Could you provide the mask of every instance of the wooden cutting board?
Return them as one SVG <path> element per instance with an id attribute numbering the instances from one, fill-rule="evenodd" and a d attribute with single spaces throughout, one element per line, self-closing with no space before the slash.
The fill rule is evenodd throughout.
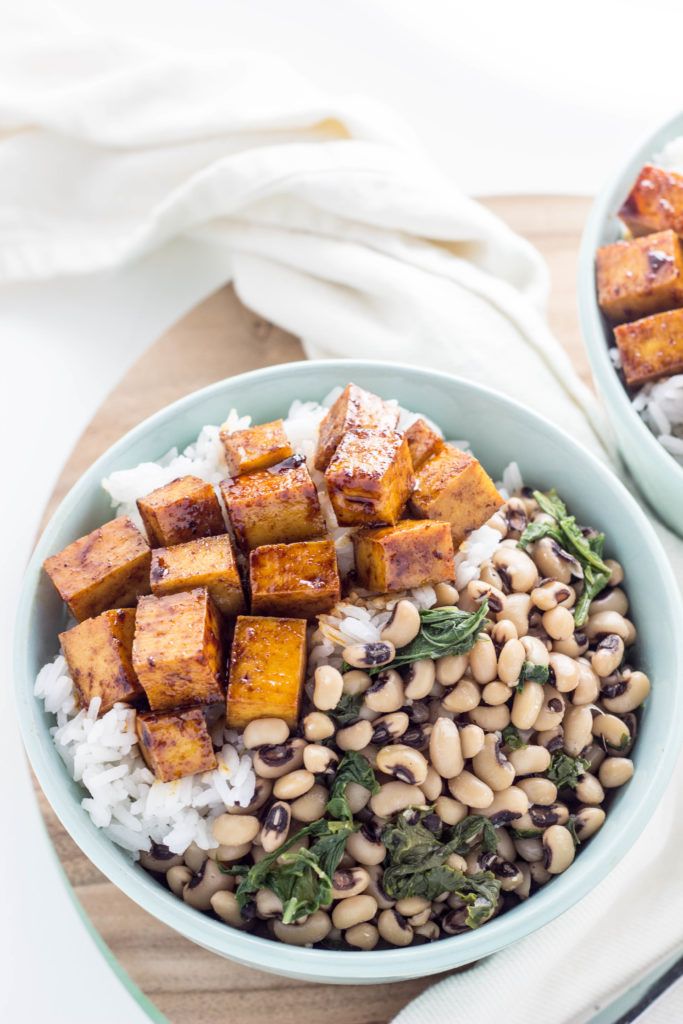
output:
<path id="1" fill-rule="evenodd" d="M 106 880 L 67 835 L 36 784 L 37 797 L 52 841 L 65 873 L 90 921 L 127 974 L 171 1024 L 309 1024 L 383 1024 L 439 977 L 383 985 L 340 988 L 284 979 L 236 965 L 192 944 L 147 914 Z M 149 348 L 110 394 L 86 430 L 67 463 L 46 512 L 46 519 L 73 483 L 96 457 L 139 421 L 187 393 L 222 378 L 261 367 L 304 358 L 298 339 L 261 319 L 242 305 L 231 287 L 224 287 L 201 303 Z M 547 196 L 521 196 L 484 199 L 483 203 L 539 249 L 549 264 L 553 284 L 548 316 L 551 328 L 568 351 L 582 379 L 591 385 L 589 369 L 581 339 L 576 308 L 576 266 L 579 238 L 591 202 L 584 198 Z"/>

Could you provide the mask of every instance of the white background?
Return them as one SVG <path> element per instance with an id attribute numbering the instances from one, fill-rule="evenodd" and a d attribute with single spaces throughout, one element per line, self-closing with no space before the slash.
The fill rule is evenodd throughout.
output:
<path id="1" fill-rule="evenodd" d="M 471 195 L 533 192 L 593 194 L 641 138 L 679 109 L 682 99 L 680 60 L 683 14 L 675 0 L 575 2 L 562 5 L 545 2 L 460 3 L 455 0 L 286 0 L 67 0 L 61 7 L 92 26 L 199 50 L 242 47 L 278 53 L 331 93 L 360 94 L 393 107 L 441 167 Z M 43 507 L 67 455 L 96 408 L 137 355 L 188 308 L 224 280 L 214 256 L 178 244 L 137 266 L 95 279 L 62 281 L 0 289 L 0 424 L 9 460 L 0 503 L 1 612 L 3 676 L 0 692 L 0 766 L 12 782 L 3 792 L 3 809 L 16 841 L 0 843 L 0 872 L 5 888 L 0 947 L 0 1016 L 3 1020 L 114 1024 L 145 1019 L 100 957 L 61 889 L 61 883 L 45 849 L 14 724 L 11 700 L 10 636 L 17 587 Z"/>

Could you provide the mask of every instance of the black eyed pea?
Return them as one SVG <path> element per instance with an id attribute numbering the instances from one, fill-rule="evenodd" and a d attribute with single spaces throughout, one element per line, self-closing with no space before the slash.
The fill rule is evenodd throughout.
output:
<path id="1" fill-rule="evenodd" d="M 303 753 L 303 762 L 306 770 L 314 774 L 322 774 L 328 771 L 336 769 L 339 759 L 338 755 L 332 750 L 324 745 L 311 743 L 305 747 Z M 277 790 L 278 780 L 275 785 L 274 789 Z M 287 775 L 282 778 L 286 779 Z"/>
<path id="2" fill-rule="evenodd" d="M 367 870 L 358 866 L 347 869 L 337 869 L 334 873 L 332 880 L 333 884 L 332 889 L 332 896 L 334 900 L 350 898 L 364 892 L 367 888 L 370 882 L 370 876 Z"/>
<path id="3" fill-rule="evenodd" d="M 578 837 L 582 842 L 588 839 L 600 829 L 605 820 L 606 816 L 605 812 L 602 808 L 594 806 L 587 806 L 578 808 L 574 816 L 574 826 Z"/>
<path id="4" fill-rule="evenodd" d="M 544 732 L 560 726 L 563 721 L 566 703 L 564 699 L 554 687 L 546 683 L 543 687 L 543 698 L 541 707 L 533 725 L 536 732 Z M 524 688 L 529 685 L 525 683 Z"/>
<path id="5" fill-rule="evenodd" d="M 546 581 L 532 590 L 531 595 L 532 604 L 542 612 L 546 612 L 564 604 L 564 602 L 575 600 L 575 594 L 572 588 L 568 585 L 551 579 Z"/>
<path id="6" fill-rule="evenodd" d="M 464 678 L 459 681 L 442 699 L 442 706 L 445 710 L 457 714 L 468 712 L 474 710 L 480 704 L 481 698 L 481 692 L 479 687 L 472 679 Z"/>
<path id="7" fill-rule="evenodd" d="M 330 717 L 320 712 L 311 712 L 303 720 L 303 725 L 304 735 L 307 741 L 313 743 L 319 742 L 334 735 L 335 729 L 334 723 Z"/>
<path id="8" fill-rule="evenodd" d="M 543 858 L 529 863 L 529 868 L 532 879 L 533 882 L 539 886 L 547 883 L 553 876 L 548 872 L 544 866 Z"/>
<path id="9" fill-rule="evenodd" d="M 419 785 L 427 778 L 428 763 L 420 752 L 409 746 L 401 744 L 391 744 L 380 749 L 377 754 L 377 768 L 382 772 L 410 785 Z"/>
<path id="10" fill-rule="evenodd" d="M 343 674 L 343 692 L 352 696 L 354 696 L 365 693 L 372 684 L 372 678 L 368 673 L 361 670 L 353 669 Z"/>
<path id="11" fill-rule="evenodd" d="M 154 872 L 166 874 L 172 867 L 179 866 L 184 863 L 183 856 L 178 854 L 173 854 L 166 845 L 152 842 L 149 851 L 140 851 L 139 863 L 147 870 Z"/>
<path id="12" fill-rule="evenodd" d="M 166 879 L 170 889 L 176 896 L 181 897 L 184 887 L 188 884 L 192 877 L 193 873 L 190 868 L 183 864 L 171 867 L 166 874 Z"/>
<path id="13" fill-rule="evenodd" d="M 576 786 L 575 792 L 577 799 L 583 803 L 590 805 L 600 805 L 604 800 L 605 796 L 603 788 L 598 779 L 590 773 L 586 771 L 579 779 Z"/>
<path id="14" fill-rule="evenodd" d="M 523 551 L 516 547 L 506 547 L 502 545 L 497 548 L 492 558 L 493 563 L 510 590 L 516 593 L 523 593 L 528 594 L 536 585 L 538 581 L 538 572 L 533 560 Z"/>
<path id="15" fill-rule="evenodd" d="M 498 656 L 497 669 L 497 674 L 501 681 L 509 686 L 515 685 L 520 675 L 526 656 L 525 648 L 519 639 L 515 638 L 510 638 L 505 643 Z"/>
<path id="16" fill-rule="evenodd" d="M 611 571 L 611 574 L 609 582 L 609 587 L 617 587 L 624 581 L 624 573 L 621 565 L 616 559 L 606 559 L 605 563 Z"/>
<path id="17" fill-rule="evenodd" d="M 528 524 L 527 504 L 526 500 L 520 497 L 512 496 L 499 512 L 503 515 L 508 526 L 509 536 L 517 541 Z"/>
<path id="18" fill-rule="evenodd" d="M 504 610 L 506 598 L 502 590 L 492 583 L 481 579 L 471 581 L 467 586 L 467 593 L 470 599 L 478 606 L 486 599 L 488 603 L 488 611 L 490 615 L 497 614 Z"/>
<path id="19" fill-rule="evenodd" d="M 372 723 L 376 718 L 380 717 L 380 712 L 373 710 L 363 703 L 359 709 L 358 718 L 361 719 L 366 720 Z"/>
<path id="20" fill-rule="evenodd" d="M 321 941 L 326 938 L 332 927 L 329 915 L 321 910 L 317 910 L 306 918 L 303 924 L 294 923 L 285 925 L 281 921 L 276 919 L 273 924 L 274 933 L 278 940 L 297 946 L 309 946 Z"/>
<path id="21" fill-rule="evenodd" d="M 517 729 L 529 729 L 534 728 L 544 703 L 544 688 L 542 684 L 527 679 L 523 684 L 521 692 L 515 692 L 510 717 L 513 724 Z"/>
<path id="22" fill-rule="evenodd" d="M 501 751 L 501 740 L 494 734 L 490 733 L 486 735 L 483 748 L 472 760 L 472 767 L 475 775 L 491 789 L 495 792 L 502 791 L 512 785 L 516 774 L 514 765 Z M 464 799 L 461 795 L 460 799 Z"/>
<path id="23" fill-rule="evenodd" d="M 285 721 L 278 718 L 272 717 L 268 718 L 256 719 L 247 724 L 243 733 L 244 747 L 249 750 L 253 750 L 265 745 L 276 745 L 286 743 L 290 733 L 289 727 Z"/>
<path id="24" fill-rule="evenodd" d="M 395 712 L 376 718 L 372 722 L 373 728 L 372 739 L 372 743 L 378 746 L 393 742 L 401 737 L 406 731 L 410 723 L 408 715 L 404 712 Z"/>
<path id="25" fill-rule="evenodd" d="M 253 842 L 260 830 L 261 826 L 258 818 L 250 815 L 240 816 L 233 816 L 226 814 L 222 814 L 215 820 L 212 831 L 213 837 L 220 845 L 235 846 Z"/>
<path id="26" fill-rule="evenodd" d="M 347 786 L 345 792 L 346 801 L 352 814 L 356 814 L 366 806 L 371 795 L 369 790 L 355 782 L 350 782 Z"/>
<path id="27" fill-rule="evenodd" d="M 370 800 L 370 807 L 375 815 L 387 819 L 411 806 L 423 806 L 425 802 L 424 794 L 417 785 L 399 781 L 392 781 L 382 785 L 378 793 L 374 794 Z M 352 837 L 347 840 L 347 848 L 350 841 Z"/>
<path id="28" fill-rule="evenodd" d="M 371 722 L 366 720 L 359 720 L 350 725 L 338 730 L 335 739 L 336 744 L 341 750 L 346 751 L 350 750 L 357 751 L 362 750 L 370 744 L 373 732 L 373 727 Z"/>
<path id="29" fill-rule="evenodd" d="M 253 760 L 253 765 L 256 775 L 265 778 L 275 779 L 301 767 L 303 763 L 303 750 L 306 745 L 306 741 L 298 738 L 288 739 L 284 744 L 262 746 L 256 751 Z"/>
<path id="30" fill-rule="evenodd" d="M 468 667 L 470 657 L 466 654 L 458 655 L 446 655 L 435 660 L 435 676 L 437 681 L 444 686 L 452 686 L 461 680 Z"/>
<path id="31" fill-rule="evenodd" d="M 337 903 L 332 912 L 332 921 L 334 926 L 343 930 L 371 920 L 377 912 L 377 903 L 373 896 L 366 893 L 362 893 L 341 900 Z"/>
<path id="32" fill-rule="evenodd" d="M 560 802 L 549 805 L 531 805 L 528 814 L 532 825 L 544 829 L 549 826 L 555 824 L 565 825 L 569 819 L 569 811 L 566 805 Z"/>
<path id="33" fill-rule="evenodd" d="M 367 870 L 370 877 L 370 881 L 366 891 L 373 895 L 377 903 L 379 910 L 389 909 L 394 906 L 395 901 L 387 896 L 382 886 L 383 869 L 379 864 L 367 865 Z"/>
<path id="34" fill-rule="evenodd" d="M 577 631 L 570 637 L 564 640 L 556 640 L 552 642 L 552 649 L 557 653 L 563 654 L 571 658 L 577 658 L 584 655 L 588 649 L 589 645 L 588 639 L 583 632 Z"/>
<path id="35" fill-rule="evenodd" d="M 443 787 L 443 778 L 432 765 L 429 765 L 425 779 L 419 784 L 427 801 L 433 802 L 441 795 Z"/>
<path id="36" fill-rule="evenodd" d="M 515 865 L 518 869 L 521 876 L 521 880 L 515 889 L 515 894 L 519 899 L 524 900 L 529 898 L 532 879 L 529 865 L 523 861 L 515 861 Z"/>
<path id="37" fill-rule="evenodd" d="M 210 900 L 210 905 L 213 910 L 218 916 L 232 927 L 240 929 L 245 927 L 246 923 L 242 918 L 239 906 L 236 898 L 233 892 L 226 890 L 220 890 L 213 895 Z"/>
<path id="38" fill-rule="evenodd" d="M 426 658 L 412 663 L 406 667 L 403 674 L 405 699 L 412 700 L 420 700 L 428 696 L 431 692 L 436 679 L 436 665 L 432 659 Z"/>
<path id="39" fill-rule="evenodd" d="M 622 661 L 624 653 L 624 640 L 616 634 L 608 634 L 600 639 L 591 659 L 591 665 L 594 671 L 599 677 L 604 678 L 609 676 L 618 669 Z"/>
<path id="40" fill-rule="evenodd" d="M 536 838 L 522 838 L 514 840 L 514 845 L 518 855 L 526 862 L 532 863 L 533 862 L 541 861 L 543 857 L 543 847 L 541 837 Z"/>
<path id="41" fill-rule="evenodd" d="M 489 706 L 497 706 L 505 703 L 510 699 L 511 693 L 510 687 L 505 683 L 499 680 L 494 680 L 483 687 L 481 695 L 484 703 Z"/>
<path id="42" fill-rule="evenodd" d="M 507 619 L 498 619 L 498 620 L 492 628 L 490 634 L 493 641 L 497 648 L 502 648 L 509 640 L 518 639 L 518 634 L 514 623 Z"/>
<path id="43" fill-rule="evenodd" d="M 551 678 L 554 676 L 554 687 L 561 693 L 566 693 L 574 690 L 578 684 L 579 678 L 579 669 L 576 661 L 566 655 L 553 651 L 549 656 L 549 666 L 552 671 Z"/>
<path id="44" fill-rule="evenodd" d="M 591 742 L 593 719 L 592 714 L 588 706 L 581 705 L 569 707 L 563 719 L 564 739 L 563 744 L 565 752 L 573 757 L 578 757 L 583 749 Z"/>
<path id="45" fill-rule="evenodd" d="M 629 748 L 631 741 L 631 734 L 625 723 L 619 718 L 610 714 L 599 714 L 592 720 L 592 733 L 602 744 L 607 751 L 623 751 Z"/>
<path id="46" fill-rule="evenodd" d="M 279 800 L 294 800 L 299 797 L 310 791 L 315 783 L 315 776 L 313 772 L 305 769 L 299 769 L 277 779 L 273 788 L 273 795 Z"/>
<path id="47" fill-rule="evenodd" d="M 525 653 L 525 659 L 534 664 L 547 667 L 550 663 L 550 658 L 548 650 L 544 643 L 537 637 L 526 634 L 519 638 Z"/>
<path id="48" fill-rule="evenodd" d="M 421 913 L 426 909 L 431 910 L 431 901 L 421 897 L 414 896 L 404 898 L 398 901 L 395 905 L 395 910 L 404 917 L 409 918 Z"/>
<path id="49" fill-rule="evenodd" d="M 634 768 L 633 763 L 629 758 L 619 757 L 607 757 L 601 764 L 599 770 L 599 780 L 602 786 L 607 789 L 620 787 L 630 780 L 633 774 Z"/>
<path id="50" fill-rule="evenodd" d="M 492 871 L 494 875 L 501 885 L 501 891 L 506 892 L 515 891 L 523 880 L 523 876 L 519 868 L 515 863 L 505 860 L 500 856 L 496 856 L 488 866 L 488 870 Z"/>
<path id="51" fill-rule="evenodd" d="M 498 571 L 490 560 L 487 560 L 480 565 L 480 581 L 486 584 L 489 584 L 501 591 L 503 590 L 503 581 Z M 477 603 L 476 598 L 472 592 L 466 590 L 469 597 Z"/>
<path id="52" fill-rule="evenodd" d="M 575 852 L 575 846 L 573 838 L 569 830 L 563 826 L 555 824 L 546 829 L 543 835 L 544 861 L 544 866 L 551 875 L 559 874 L 566 870 L 574 860 Z"/>
<path id="53" fill-rule="evenodd" d="M 265 920 L 277 917 L 281 917 L 283 910 L 282 902 L 276 894 L 270 890 L 266 889 L 262 889 L 257 892 L 255 899 L 256 908 L 258 917 Z"/>
<path id="54" fill-rule="evenodd" d="M 382 672 L 375 678 L 370 688 L 364 693 L 364 705 L 373 711 L 383 714 L 398 711 L 404 705 L 404 690 L 403 681 L 397 670 L 390 669 Z"/>
<path id="55" fill-rule="evenodd" d="M 290 806 L 293 818 L 298 822 L 310 823 L 323 817 L 329 797 L 329 792 L 323 785 L 315 784 L 303 795 L 294 800 Z"/>
<path id="56" fill-rule="evenodd" d="M 347 929 L 344 935 L 345 941 L 353 947 L 366 951 L 374 949 L 379 940 L 379 932 L 376 926 L 368 922 L 362 922 Z"/>
<path id="57" fill-rule="evenodd" d="M 477 683 L 482 684 L 489 683 L 497 677 L 497 660 L 495 647 L 490 637 L 485 633 L 481 633 L 470 652 L 469 659 L 470 672 Z"/>
<path id="58" fill-rule="evenodd" d="M 504 611 L 499 613 L 497 617 L 498 621 L 505 620 L 512 622 L 517 632 L 518 637 L 522 637 L 528 634 L 529 626 L 529 617 L 531 610 L 531 599 L 529 594 L 521 593 L 514 593 L 506 596 L 506 603 Z"/>
<path id="59" fill-rule="evenodd" d="M 624 616 L 628 614 L 629 603 L 624 591 L 618 587 L 607 588 L 592 601 L 589 608 L 589 617 L 603 611 L 615 611 Z"/>
<path id="60" fill-rule="evenodd" d="M 383 642 L 389 642 L 396 648 L 401 648 L 409 644 L 419 633 L 421 626 L 421 621 L 418 608 L 410 600 L 399 600 L 393 608 L 390 619 L 380 633 L 380 637 Z"/>
<path id="61" fill-rule="evenodd" d="M 457 870 L 465 873 L 467 869 L 467 860 L 461 855 L 453 853 L 449 855 L 446 861 L 446 866 L 454 870 Z"/>
<path id="62" fill-rule="evenodd" d="M 627 647 L 635 640 L 635 631 L 633 625 L 623 616 L 615 611 L 603 611 L 588 617 L 583 630 L 590 641 L 605 635 L 614 634 L 619 635 Z"/>
<path id="63" fill-rule="evenodd" d="M 364 827 L 357 832 L 353 833 L 347 838 L 346 850 L 357 863 L 365 867 L 379 865 L 383 862 L 386 855 L 386 846 L 380 841 L 375 839 Z M 375 895 L 371 884 L 367 886 L 367 891 Z M 387 785 L 399 785 L 390 783 Z"/>
<path id="64" fill-rule="evenodd" d="M 205 911 L 211 909 L 211 897 L 219 891 L 233 890 L 235 886 L 235 878 L 223 872 L 214 860 L 207 858 L 199 872 L 193 876 L 183 889 L 182 894 L 184 902 L 197 909 Z"/>
<path id="65" fill-rule="evenodd" d="M 252 843 L 248 842 L 243 844 L 222 844 L 215 848 L 208 851 L 208 855 L 211 859 L 219 861 L 224 864 L 235 863 L 241 861 L 253 851 Z"/>
<path id="66" fill-rule="evenodd" d="M 263 849 L 268 853 L 278 849 L 285 841 L 288 835 L 291 823 L 291 810 L 287 803 L 279 801 L 271 806 L 266 814 L 260 834 L 260 842 Z"/>
<path id="67" fill-rule="evenodd" d="M 497 829 L 498 845 L 496 852 L 497 855 L 505 860 L 510 861 L 515 861 L 517 856 L 512 837 L 506 828 L 502 827 Z"/>
<path id="68" fill-rule="evenodd" d="M 543 772 L 550 766 L 551 756 L 546 747 L 530 744 L 519 749 L 511 750 L 507 756 L 509 761 L 513 766 L 517 775 L 522 776 L 535 774 Z"/>
<path id="69" fill-rule="evenodd" d="M 612 698 L 603 693 L 602 704 L 610 713 L 621 714 L 633 711 L 646 699 L 650 692 L 650 682 L 645 673 L 638 671 L 632 671 L 624 674 L 624 688 Z"/>
<path id="70" fill-rule="evenodd" d="M 425 924 L 430 920 L 432 911 L 430 902 L 429 907 L 418 914 L 407 917 L 407 923 L 415 929 Z"/>
<path id="71" fill-rule="evenodd" d="M 511 717 L 510 708 L 505 704 L 494 707 L 488 707 L 483 705 L 473 708 L 469 713 L 470 722 L 478 726 L 488 733 L 493 732 L 502 732 L 510 723 Z"/>
<path id="72" fill-rule="evenodd" d="M 481 814 L 486 817 L 495 825 L 506 824 L 514 821 L 528 812 L 529 802 L 525 793 L 514 785 L 505 790 L 495 793 L 494 798 L 489 806 L 480 810 Z"/>
<path id="73" fill-rule="evenodd" d="M 579 676 L 579 680 L 576 687 L 572 692 L 570 698 L 573 705 L 585 705 L 594 703 L 598 698 L 600 690 L 600 682 L 598 676 L 591 666 L 591 662 L 582 657 L 576 660 Z"/>
<path id="74" fill-rule="evenodd" d="M 318 710 L 329 711 L 336 707 L 342 696 L 344 685 L 343 677 L 337 669 L 329 665 L 322 665 L 315 669 L 314 681 L 313 703 Z"/>
<path id="75" fill-rule="evenodd" d="M 207 852 L 199 848 L 194 841 L 185 851 L 183 855 L 183 860 L 193 873 L 197 873 L 200 869 L 206 858 Z"/>
<path id="76" fill-rule="evenodd" d="M 395 656 L 395 646 L 391 643 L 379 641 L 371 643 L 360 643 L 347 646 L 343 651 L 342 655 L 345 662 L 353 668 L 364 669 L 381 667 L 392 661 Z"/>
<path id="77" fill-rule="evenodd" d="M 393 909 L 383 910 L 379 915 L 377 922 L 378 931 L 381 937 L 387 942 L 395 946 L 408 946 L 412 941 L 414 933 L 412 928 L 405 919 Z"/>
<path id="78" fill-rule="evenodd" d="M 254 792 L 251 799 L 247 804 L 242 806 L 238 802 L 231 806 L 226 806 L 226 813 L 238 815 L 254 814 L 264 806 L 270 798 L 273 784 L 271 780 L 259 777 L 256 777 L 255 782 Z"/>
<path id="79" fill-rule="evenodd" d="M 492 804 L 495 794 L 490 786 L 471 772 L 464 770 L 455 778 L 449 780 L 448 787 L 450 792 L 457 802 L 463 806 L 478 810 L 488 807 Z"/>
<path id="80" fill-rule="evenodd" d="M 435 585 L 434 588 L 436 599 L 435 607 L 450 607 L 458 604 L 459 596 L 457 589 L 451 584 L 443 582 Z"/>
<path id="81" fill-rule="evenodd" d="M 584 749 L 581 753 L 582 758 L 589 762 L 589 772 L 596 774 L 600 766 L 607 756 L 606 752 L 597 742 L 593 742 Z"/>
<path id="82" fill-rule="evenodd" d="M 541 576 L 545 578 L 551 578 L 563 584 L 570 584 L 572 576 L 572 568 L 576 568 L 577 563 L 556 541 L 549 537 L 543 537 L 533 545 L 533 558 Z"/>
<path id="83" fill-rule="evenodd" d="M 553 640 L 565 640 L 574 635 L 574 618 L 570 610 L 563 606 L 559 605 L 543 613 L 542 618 L 542 624 L 545 631 Z"/>
<path id="84" fill-rule="evenodd" d="M 468 805 L 459 800 L 442 795 L 435 800 L 435 812 L 446 825 L 456 825 L 468 815 Z M 490 797 L 493 798 L 493 793 Z"/>
<path id="85" fill-rule="evenodd" d="M 535 777 L 531 777 L 517 780 L 516 785 L 525 792 L 531 804 L 546 806 L 553 804 L 557 797 L 557 786 L 548 779 Z"/>
<path id="86" fill-rule="evenodd" d="M 378 749 L 375 745 L 370 744 L 358 751 L 368 762 L 374 771 L 377 769 L 377 757 Z"/>
<path id="87" fill-rule="evenodd" d="M 508 526 L 504 514 L 500 509 L 487 521 L 486 525 L 500 533 L 503 540 L 507 536 Z"/>
<path id="88" fill-rule="evenodd" d="M 469 724 L 460 729 L 460 739 L 463 758 L 467 760 L 474 757 L 483 747 L 486 733 L 478 726 L 473 724 Z"/>
<path id="89" fill-rule="evenodd" d="M 463 770 L 464 762 L 458 728 L 453 721 L 446 717 L 439 717 L 433 725 L 429 743 L 430 760 L 434 768 L 442 778 L 450 779 L 456 776 Z"/>
<path id="90" fill-rule="evenodd" d="M 551 754 L 557 750 L 563 749 L 563 738 L 564 732 L 562 724 L 558 724 L 552 728 L 544 730 L 540 730 L 535 733 L 535 740 L 537 744 L 546 747 Z"/>

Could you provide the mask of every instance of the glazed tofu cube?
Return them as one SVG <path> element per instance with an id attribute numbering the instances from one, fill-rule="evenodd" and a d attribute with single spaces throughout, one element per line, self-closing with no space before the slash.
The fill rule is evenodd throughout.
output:
<path id="1" fill-rule="evenodd" d="M 59 639 L 82 707 L 88 709 L 92 700 L 97 697 L 102 698 L 97 717 L 106 713 L 118 702 L 135 703 L 144 697 L 144 692 L 138 681 L 131 661 L 136 612 L 131 608 L 106 611 L 94 618 L 88 619 L 60 634 Z"/>
<path id="2" fill-rule="evenodd" d="M 269 469 L 221 481 L 220 487 L 238 543 L 245 552 L 265 544 L 286 543 L 323 536 L 326 530 L 317 492 L 302 456 L 296 455 Z"/>
<path id="3" fill-rule="evenodd" d="M 297 723 L 306 663 L 306 619 L 244 616 L 237 618 L 231 652 L 227 698 L 227 727 L 242 729 L 252 720 L 264 717 L 282 718 L 293 728 Z"/>
<path id="4" fill-rule="evenodd" d="M 164 713 L 149 712 L 136 715 L 136 729 L 140 751 L 145 761 L 158 780 L 168 782 L 201 772 L 209 771 L 218 767 L 204 713 L 200 707 Z"/>
<path id="5" fill-rule="evenodd" d="M 151 590 L 156 597 L 205 586 L 218 609 L 224 617 L 236 616 L 246 610 L 244 595 L 230 536 L 224 535 L 202 538 L 167 548 L 158 548 L 153 551 L 150 574 Z"/>
<path id="6" fill-rule="evenodd" d="M 393 524 L 398 520 L 414 486 L 414 476 L 406 437 L 395 431 L 376 432 L 365 429 L 345 434 L 331 460 L 325 475 L 329 495 L 339 524 L 345 526 L 380 524 Z"/>
<path id="7" fill-rule="evenodd" d="M 429 457 L 442 449 L 444 445 L 443 438 L 421 417 L 413 423 L 405 432 L 411 458 L 413 469 L 417 470 Z"/>
<path id="8" fill-rule="evenodd" d="M 390 406 L 379 397 L 354 384 L 348 384 L 321 422 L 315 460 L 315 467 L 322 471 L 326 469 L 343 436 L 348 432 L 363 429 L 381 431 L 394 429 L 397 425 L 399 413 L 395 406 Z"/>
<path id="9" fill-rule="evenodd" d="M 149 593 L 149 572 L 151 553 L 146 540 L 127 516 L 122 516 L 108 522 L 91 533 L 75 541 L 57 554 L 46 559 L 43 566 L 60 596 L 65 601 L 73 615 L 80 621 L 99 615 L 103 610 L 134 605 L 139 595 Z"/>
<path id="10" fill-rule="evenodd" d="M 358 531 L 353 537 L 358 580 L 363 587 L 377 593 L 383 593 L 451 580 L 454 578 L 454 554 L 450 523 L 427 520 L 402 520 L 396 526 Z"/>
<path id="11" fill-rule="evenodd" d="M 250 472 L 265 469 L 293 455 L 291 446 L 284 430 L 282 418 L 272 422 L 237 431 L 229 432 L 221 430 L 220 437 L 223 444 L 229 476 L 237 476 Z"/>
<path id="12" fill-rule="evenodd" d="M 249 564 L 252 613 L 256 615 L 277 616 L 287 615 L 300 618 L 309 618 L 328 611 L 341 599 L 340 584 L 335 547 L 332 539 L 262 546 L 250 552 Z"/>
<path id="13" fill-rule="evenodd" d="M 222 652 L 219 615 L 206 589 L 198 588 L 190 591 L 159 597 L 150 596 L 142 598 L 138 604 L 132 656 L 133 666 L 153 711 L 166 711 L 189 705 L 208 705 L 222 701 L 225 697 L 221 686 Z"/>
<path id="14" fill-rule="evenodd" d="M 627 385 L 631 388 L 659 378 L 683 372 L 683 308 L 667 312 L 661 313 L 627 324 L 615 327 L 614 334 L 621 358 L 621 362 Z"/>
<path id="15" fill-rule="evenodd" d="M 199 478 L 190 475 L 174 480 L 136 502 L 152 547 L 165 547 L 186 542 L 199 537 L 218 535 L 227 532 L 218 500 L 212 486 Z"/>
<path id="16" fill-rule="evenodd" d="M 598 250 L 596 262 L 599 305 L 609 320 L 615 324 L 638 319 L 649 315 L 683 306 L 683 252 L 678 238 L 672 230 L 616 243 Z"/>
<path id="17" fill-rule="evenodd" d="M 665 170 L 647 163 L 642 169 L 630 192 L 619 211 L 618 215 L 634 236 L 670 229 L 679 234 L 683 234 L 683 176 L 674 172 Z"/>
<path id="18" fill-rule="evenodd" d="M 450 522 L 455 546 L 459 545 L 469 534 L 484 524 L 502 504 L 503 500 L 497 491 L 494 484 L 481 465 L 475 458 L 452 445 L 445 445 L 441 451 L 426 461 L 416 474 L 416 485 L 410 502 L 416 514 L 426 518 Z"/>

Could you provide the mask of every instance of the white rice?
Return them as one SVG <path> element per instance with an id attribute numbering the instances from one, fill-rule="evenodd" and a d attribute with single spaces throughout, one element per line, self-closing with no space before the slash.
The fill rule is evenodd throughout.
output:
<path id="1" fill-rule="evenodd" d="M 157 781 L 140 754 L 135 731 L 135 711 L 120 703 L 98 719 L 100 698 L 93 699 L 88 710 L 79 710 L 74 687 L 62 654 L 41 669 L 35 684 L 35 695 L 44 701 L 44 709 L 57 717 L 51 735 L 71 777 L 87 791 L 80 803 L 95 825 L 135 859 L 153 843 L 166 845 L 173 853 L 182 854 L 192 842 L 205 851 L 218 845 L 212 837 L 213 822 L 228 806 L 248 804 L 254 793 L 255 777 L 250 754 L 242 750 L 240 737 L 219 724 L 211 731 L 219 766 L 214 770 L 167 783 Z M 377 641 L 396 601 L 406 596 L 422 610 L 437 603 L 434 587 L 427 585 L 402 593 L 372 595 L 357 589 L 326 615 L 322 615 L 310 638 L 308 668 L 309 682 L 319 664 L 341 665 L 343 647 L 352 643 Z M 208 425 L 181 454 L 174 447 L 159 460 L 113 473 L 101 482 L 111 498 L 116 515 L 128 515 L 142 528 L 135 500 L 178 477 L 191 474 L 215 485 L 228 474 L 217 426 Z M 320 422 L 327 409 L 342 391 L 338 387 L 320 404 L 295 400 L 283 425 L 294 451 L 304 456 L 318 491 L 329 532 L 335 541 L 342 576 L 354 567 L 351 529 L 338 526 L 321 473 L 312 465 Z M 479 577 L 481 564 L 490 558 L 501 539 L 501 533 L 485 525 L 473 533 L 456 554 L 455 586 L 460 589 Z M 506 499 L 523 484 L 516 462 L 506 468 L 499 489 Z M 251 419 L 232 410 L 221 429 L 237 430 L 249 427 Z M 419 415 L 400 408 L 399 428 L 404 429 Z M 466 441 L 458 441 L 458 447 L 469 448 Z"/>

